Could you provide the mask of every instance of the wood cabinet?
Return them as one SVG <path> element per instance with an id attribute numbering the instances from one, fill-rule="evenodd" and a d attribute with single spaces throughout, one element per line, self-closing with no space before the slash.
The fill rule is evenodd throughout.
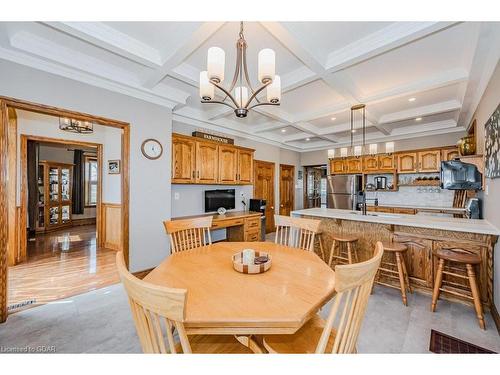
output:
<path id="1" fill-rule="evenodd" d="M 251 149 L 204 140 L 193 137 L 177 134 L 172 134 L 172 183 L 193 184 L 224 184 L 241 185 L 253 183 L 253 156 L 254 150 Z"/>
<path id="2" fill-rule="evenodd" d="M 371 155 L 363 157 L 363 173 L 376 173 L 391 172 L 395 169 L 394 160 L 394 154 L 379 154 L 377 155 Z"/>
<path id="3" fill-rule="evenodd" d="M 172 183 L 195 183 L 195 170 L 196 166 L 195 161 L 196 143 L 193 139 L 189 139 L 186 137 L 180 137 L 172 135 Z"/>
<path id="4" fill-rule="evenodd" d="M 441 150 L 430 150 L 428 151 L 424 151 L 418 152 L 418 171 L 426 173 L 427 172 L 440 172 L 441 154 Z"/>
<path id="5" fill-rule="evenodd" d="M 360 157 L 351 157 L 346 160 L 347 172 L 347 173 L 351 174 L 358 173 L 362 173 L 362 158 Z"/>
<path id="6" fill-rule="evenodd" d="M 461 157 L 457 148 L 451 148 L 449 149 L 443 149 L 442 151 L 441 160 L 444 161 L 448 161 Z"/>
<path id="7" fill-rule="evenodd" d="M 415 173 L 417 172 L 418 164 L 417 153 L 415 152 L 410 152 L 408 153 L 402 153 L 398 154 L 398 173 Z"/>
<path id="8" fill-rule="evenodd" d="M 218 179 L 218 173 L 219 169 L 218 160 L 218 145 L 212 143 L 206 142 L 202 142 L 196 141 L 196 182 L 206 184 L 213 184 L 217 183 Z"/>
<path id="9" fill-rule="evenodd" d="M 395 169 L 394 156 L 393 154 L 382 154 L 378 155 L 378 170 L 383 171 L 392 171 Z"/>
<path id="10" fill-rule="evenodd" d="M 251 184 L 253 181 L 253 151 L 240 149 L 238 151 L 238 183 Z"/>
<path id="11" fill-rule="evenodd" d="M 433 284 L 433 266 L 432 259 L 433 241 L 429 239 L 424 239 L 417 237 L 395 235 L 394 240 L 404 240 L 408 249 L 406 252 L 406 261 L 408 274 L 413 285 L 417 284 L 423 287 L 431 288 Z"/>
<path id="12" fill-rule="evenodd" d="M 346 173 L 347 171 L 346 164 L 344 159 L 331 159 L 330 162 L 330 174 L 339 174 Z"/>
<path id="13" fill-rule="evenodd" d="M 363 159 L 363 166 L 364 172 L 377 172 L 379 169 L 379 160 L 378 155 L 371 155 L 369 156 L 365 156 Z"/>

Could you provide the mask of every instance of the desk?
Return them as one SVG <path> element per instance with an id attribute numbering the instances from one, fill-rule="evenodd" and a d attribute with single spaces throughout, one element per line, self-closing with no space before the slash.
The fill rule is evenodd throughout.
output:
<path id="1" fill-rule="evenodd" d="M 213 217 L 211 229 L 221 229 L 226 228 L 227 234 L 227 240 L 233 242 L 252 242 L 260 240 L 261 220 L 262 213 L 249 211 L 232 211 L 222 215 L 215 214 L 196 215 L 173 218 L 172 220 L 176 220 L 210 216 Z"/>

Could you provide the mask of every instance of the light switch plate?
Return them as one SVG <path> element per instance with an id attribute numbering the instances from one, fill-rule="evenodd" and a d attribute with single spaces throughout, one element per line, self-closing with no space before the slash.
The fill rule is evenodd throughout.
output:
<path id="1" fill-rule="evenodd" d="M 180 195 L 177 191 L 175 194 L 174 192 L 174 200 L 179 200 L 180 199 Z"/>

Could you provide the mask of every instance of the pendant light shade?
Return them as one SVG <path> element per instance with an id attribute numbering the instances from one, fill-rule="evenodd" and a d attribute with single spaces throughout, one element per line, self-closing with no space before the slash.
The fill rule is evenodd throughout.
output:
<path id="1" fill-rule="evenodd" d="M 215 86 L 212 85 L 209 81 L 208 77 L 208 73 L 207 71 L 203 71 L 201 72 L 200 73 L 200 83 L 199 94 L 201 99 L 206 100 L 211 100 L 214 98 L 214 94 Z"/>
<path id="2" fill-rule="evenodd" d="M 258 55 L 258 78 L 261 83 L 265 83 L 270 80 L 273 80 L 275 76 L 275 52 L 271 49 L 267 48 L 260 51 Z"/>
<path id="3" fill-rule="evenodd" d="M 361 146 L 354 146 L 354 156 L 361 156 L 362 154 L 363 147 Z"/>
<path id="4" fill-rule="evenodd" d="M 341 148 L 340 151 L 340 156 L 343 157 L 347 157 L 348 155 L 348 149 L 346 148 Z"/>
<path id="5" fill-rule="evenodd" d="M 281 83 L 280 76 L 275 74 L 273 82 L 268 86 L 266 90 L 267 94 L 267 101 L 271 103 L 279 103 L 281 100 Z"/>
<path id="6" fill-rule="evenodd" d="M 385 147 L 386 154 L 387 153 L 393 153 L 394 151 L 394 142 L 386 142 Z"/>
<path id="7" fill-rule="evenodd" d="M 246 103 L 248 99 L 248 91 L 247 87 L 241 86 L 239 86 L 234 89 L 235 99 L 237 103 L 241 106 L 244 106 Z"/>
<path id="8" fill-rule="evenodd" d="M 369 153 L 372 155 L 377 154 L 378 149 L 378 145 L 376 144 L 370 144 L 369 147 Z"/>
<path id="9" fill-rule="evenodd" d="M 223 82 L 224 78 L 225 62 L 225 54 L 224 50 L 218 47 L 212 47 L 208 49 L 207 63 L 207 67 L 208 75 L 209 80 L 213 80 L 219 83 Z"/>

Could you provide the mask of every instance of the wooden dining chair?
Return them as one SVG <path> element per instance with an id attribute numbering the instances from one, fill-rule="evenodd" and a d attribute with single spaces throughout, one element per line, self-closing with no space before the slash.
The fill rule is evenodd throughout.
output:
<path id="1" fill-rule="evenodd" d="M 164 224 L 166 231 L 170 238 L 171 246 L 171 252 L 174 253 L 179 251 L 183 251 L 211 244 L 210 228 L 212 224 L 212 216 L 206 216 L 208 217 L 203 217 L 188 219 L 164 221 Z"/>
<path id="2" fill-rule="evenodd" d="M 313 251 L 315 240 L 315 235 L 319 232 L 320 220 L 315 220 L 311 219 L 288 217 L 290 216 L 275 215 L 276 234 L 275 239 L 275 243 L 287 246 L 299 248 L 304 250 Z"/>
<path id="3" fill-rule="evenodd" d="M 356 344 L 365 313 L 373 282 L 383 254 L 383 245 L 377 241 L 374 257 L 364 262 L 345 265 L 339 265 L 335 267 L 335 289 L 337 293 L 332 307 L 326 322 L 318 315 L 313 316 L 299 331 L 291 335 L 268 335 L 263 337 L 263 343 L 266 349 L 271 353 L 356 353 Z M 336 329 L 333 325 L 338 321 Z"/>
<path id="4" fill-rule="evenodd" d="M 187 335 L 184 326 L 185 310 L 187 295 L 187 290 L 170 288 L 149 283 L 137 278 L 127 270 L 122 252 L 118 252 L 116 256 L 116 262 L 119 275 L 127 293 L 137 333 L 144 353 L 199 353 L 214 354 L 218 353 L 237 354 L 254 353 L 243 345 L 233 335 Z M 174 339 L 174 327 L 179 339 Z"/>

